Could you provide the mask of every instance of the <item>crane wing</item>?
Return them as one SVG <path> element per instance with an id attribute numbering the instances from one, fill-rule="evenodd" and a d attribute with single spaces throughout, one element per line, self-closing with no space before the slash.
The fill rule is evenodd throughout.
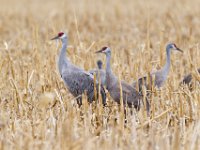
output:
<path id="1" fill-rule="evenodd" d="M 68 85 L 78 85 L 83 88 L 89 86 L 89 84 L 93 84 L 94 80 L 93 82 L 94 78 L 92 74 L 91 76 L 91 74 L 84 71 L 77 71 L 79 72 L 75 71 L 77 72 L 73 72 L 66 74 L 64 72 L 62 76 L 65 82 L 69 82 Z"/>
<path id="2" fill-rule="evenodd" d="M 94 80 L 90 74 L 84 71 L 78 71 L 72 72 L 71 70 L 69 74 L 69 72 L 63 73 L 62 77 L 65 83 L 65 84 L 70 92 L 76 97 L 83 94 L 85 91 L 87 94 L 88 99 L 91 103 L 94 99 Z M 103 101 L 103 103 L 106 103 L 106 95 L 104 90 L 102 86 L 101 87 L 101 93 Z M 96 84 L 96 89 L 100 88 L 99 87 L 97 81 Z M 98 92 L 97 93 L 98 95 Z"/>
<path id="3" fill-rule="evenodd" d="M 123 80 L 121 83 L 123 92 L 130 93 L 134 90 L 134 88 L 125 82 Z"/>

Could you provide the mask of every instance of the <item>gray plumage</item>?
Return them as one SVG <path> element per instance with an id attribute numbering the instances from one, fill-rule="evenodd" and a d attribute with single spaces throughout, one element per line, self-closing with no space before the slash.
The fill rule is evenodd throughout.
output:
<path id="1" fill-rule="evenodd" d="M 65 33 L 61 32 L 56 37 L 51 40 L 57 39 L 61 39 L 62 43 L 62 47 L 60 51 L 59 59 L 58 64 L 60 74 L 65 84 L 69 91 L 73 96 L 77 98 L 78 104 L 81 105 L 82 103 L 82 95 L 85 91 L 86 92 L 88 100 L 88 102 L 92 102 L 94 99 L 95 98 L 94 93 L 94 80 L 93 75 L 74 65 L 68 60 L 66 56 L 67 40 L 67 36 Z M 105 91 L 103 87 L 102 86 L 100 91 L 101 93 L 102 99 L 104 106 L 106 103 L 106 96 Z M 97 93 L 98 95 L 98 88 L 99 88 L 98 84 L 96 84 Z"/>
<path id="2" fill-rule="evenodd" d="M 149 88 L 150 87 L 153 85 L 159 88 L 162 87 L 167 79 L 169 72 L 170 68 L 170 64 L 171 50 L 177 50 L 181 52 L 183 52 L 182 50 L 177 47 L 174 43 L 171 43 L 166 46 L 166 62 L 164 66 L 164 67 L 157 71 L 150 74 L 149 81 L 151 82 L 147 82 L 147 76 L 139 78 L 137 82 L 136 80 L 133 84 L 134 87 L 136 87 L 138 82 L 139 91 L 143 90 L 142 89 L 142 85 L 143 85 Z M 154 82 L 153 84 L 153 80 L 154 78 Z"/>
<path id="3" fill-rule="evenodd" d="M 106 84 L 106 74 L 104 69 L 102 69 L 102 66 L 103 64 L 101 60 L 98 60 L 97 63 L 98 69 L 91 70 L 88 72 L 92 74 L 92 75 L 96 74 L 97 78 L 98 82 L 99 81 L 99 77 L 100 77 L 101 85 L 105 86 Z"/>
<path id="4" fill-rule="evenodd" d="M 101 60 L 98 60 L 97 63 L 98 69 L 102 69 L 102 66 L 103 64 Z"/>
<path id="5" fill-rule="evenodd" d="M 193 78 L 191 73 L 187 75 L 186 75 L 183 80 L 180 84 L 185 84 L 190 87 L 191 90 L 192 86 L 192 82 Z M 197 70 L 200 75 L 200 68 L 197 69 Z"/>
<path id="6" fill-rule="evenodd" d="M 167 79 L 169 73 L 170 67 L 170 61 L 171 51 L 172 49 L 177 50 L 183 52 L 182 50 L 177 47 L 174 43 L 171 43 L 166 46 L 166 62 L 164 66 L 164 67 L 159 70 L 155 72 L 150 73 L 149 76 L 145 76 L 140 78 L 136 81 L 133 82 L 133 87 L 138 88 L 141 95 L 143 95 L 142 90 L 142 86 L 144 86 L 147 88 L 145 89 L 151 90 L 152 86 L 159 88 L 161 88 L 164 84 Z M 150 110 L 150 103 L 149 101 L 150 93 L 151 92 L 147 91 L 146 104 L 147 113 L 149 116 Z"/>
<path id="7" fill-rule="evenodd" d="M 119 82 L 117 78 L 113 73 L 111 69 L 110 61 L 111 57 L 111 52 L 110 48 L 106 47 L 103 47 L 102 49 L 96 52 L 97 53 L 105 53 L 106 55 L 106 87 L 108 91 L 109 92 L 111 97 L 113 98 L 115 102 L 120 103 L 120 87 Z M 130 107 L 134 106 L 138 111 L 140 108 L 140 103 L 141 97 L 137 91 L 131 86 L 126 83 L 127 82 L 121 81 L 122 91 L 123 101 L 124 105 L 128 104 L 129 108 Z"/>

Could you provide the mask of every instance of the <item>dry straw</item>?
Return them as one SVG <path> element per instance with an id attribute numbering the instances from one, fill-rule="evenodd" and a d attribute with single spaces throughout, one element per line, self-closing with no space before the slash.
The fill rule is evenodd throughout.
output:
<path id="1" fill-rule="evenodd" d="M 195 70 L 200 67 L 200 51 L 199 47 L 200 31 L 200 15 L 200 0 L 181 1 L 170 0 L 166 1 L 154 0 L 149 1 L 143 0 L 137 1 L 129 0 L 125 2 L 120 0 L 100 1 L 77 0 L 73 1 L 65 0 L 56 1 L 50 0 L 38 1 L 40 0 L 31 1 L 21 0 L 20 2 L 12 0 L 0 0 L 0 31 L 1 35 L 0 46 L 0 142 L 0 149 L 108 149 L 199 149 L 200 109 L 200 92 L 199 75 Z M 166 57 L 165 46 L 170 41 L 175 42 L 180 48 L 184 50 L 184 54 L 172 53 L 171 58 L 171 65 L 169 77 L 164 87 L 160 90 L 152 88 L 151 94 L 151 115 L 147 118 L 145 106 L 138 112 L 133 109 L 132 111 L 127 110 L 126 123 L 124 114 L 123 103 L 118 106 L 107 93 L 107 107 L 102 107 L 101 98 L 89 106 L 85 93 L 83 96 L 83 105 L 79 108 L 75 99 L 67 90 L 56 68 L 56 60 L 60 46 L 60 41 L 58 45 L 48 40 L 62 30 L 68 31 L 69 42 L 68 53 L 71 62 L 87 70 L 95 68 L 97 58 L 105 62 L 105 58 L 93 53 L 104 45 L 112 48 L 112 68 L 114 73 L 118 75 L 120 80 L 124 80 L 130 84 L 139 77 L 146 75 L 150 72 L 163 66 Z M 191 92 L 186 86 L 180 87 L 179 84 L 186 73 L 192 73 L 194 86 Z"/>

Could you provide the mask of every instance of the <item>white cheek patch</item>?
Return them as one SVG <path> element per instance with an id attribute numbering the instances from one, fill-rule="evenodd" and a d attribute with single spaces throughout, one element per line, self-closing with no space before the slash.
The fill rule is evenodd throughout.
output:
<path id="1" fill-rule="evenodd" d="M 107 53 L 109 50 L 107 49 L 103 52 Z"/>
<path id="2" fill-rule="evenodd" d="M 66 36 L 64 33 L 61 37 L 61 38 L 65 38 Z"/>
<path id="3" fill-rule="evenodd" d="M 173 49 L 177 49 L 175 45 L 173 45 Z"/>

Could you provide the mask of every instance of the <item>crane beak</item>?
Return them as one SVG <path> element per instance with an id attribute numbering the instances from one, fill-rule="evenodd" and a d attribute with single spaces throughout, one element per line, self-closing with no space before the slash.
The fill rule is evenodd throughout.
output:
<path id="1" fill-rule="evenodd" d="M 182 51 L 181 49 L 177 47 L 176 50 L 181 51 L 179 52 L 183 53 L 183 49 Z"/>
<path id="2" fill-rule="evenodd" d="M 53 38 L 50 40 L 54 40 L 59 39 L 59 36 L 57 36 Z"/>
<path id="3" fill-rule="evenodd" d="M 103 53 L 104 49 L 103 51 L 102 49 L 95 52 L 96 53 Z"/>

